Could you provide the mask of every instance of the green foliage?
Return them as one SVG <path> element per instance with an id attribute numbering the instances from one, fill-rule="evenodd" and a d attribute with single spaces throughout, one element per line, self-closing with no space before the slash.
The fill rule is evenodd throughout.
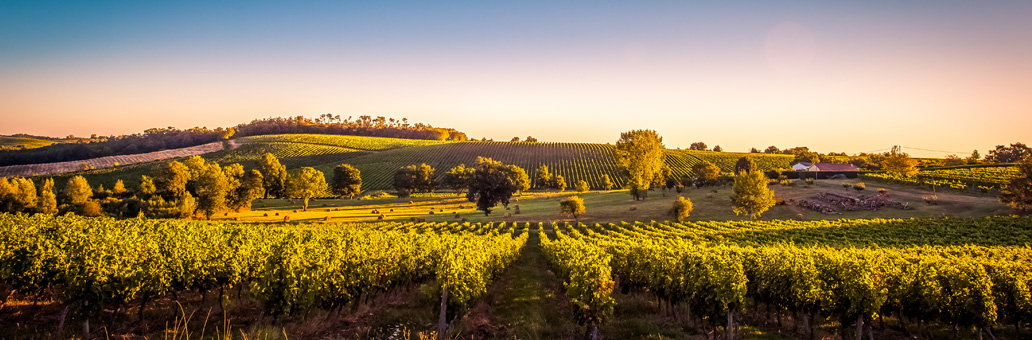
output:
<path id="1" fill-rule="evenodd" d="M 560 202 L 561 213 L 572 216 L 576 219 L 585 212 L 585 208 L 582 197 L 576 196 L 571 196 L 566 199 Z"/>
<path id="2" fill-rule="evenodd" d="M 550 171 L 547 165 L 541 165 L 535 172 L 535 178 L 538 188 L 552 188 L 553 176 Z"/>
<path id="3" fill-rule="evenodd" d="M 286 192 L 289 197 L 303 200 L 302 207 L 306 211 L 310 199 L 319 196 L 324 195 L 328 188 L 324 174 L 322 172 L 310 167 L 304 167 L 290 174 L 287 179 L 286 184 Z"/>
<path id="4" fill-rule="evenodd" d="M 507 172 L 509 176 L 509 180 L 512 184 L 516 191 L 516 193 L 522 194 L 522 192 L 530 189 L 530 184 L 531 182 L 529 177 L 524 169 L 518 166 L 514 165 L 507 165 Z"/>
<path id="5" fill-rule="evenodd" d="M 1000 197 L 1000 201 L 1012 208 L 1015 212 L 1025 215 L 1032 214 L 1032 156 L 1029 156 L 1017 165 L 1018 173 L 1016 177 L 1012 178 L 1007 186 L 1002 192 Z"/>
<path id="6" fill-rule="evenodd" d="M 722 169 L 711 163 L 703 160 L 702 162 L 698 163 L 693 166 L 693 171 L 696 175 L 695 180 L 698 185 L 713 185 L 719 177 Z"/>
<path id="7" fill-rule="evenodd" d="M 602 187 L 606 190 L 611 190 L 613 189 L 615 185 L 614 184 L 611 180 L 608 174 L 602 174 L 602 181 L 601 179 Z"/>
<path id="8" fill-rule="evenodd" d="M 916 160 L 910 158 L 908 154 L 901 152 L 898 146 L 894 146 L 890 153 L 885 158 L 881 163 L 882 167 L 888 175 L 906 178 L 914 177 L 918 172 Z"/>
<path id="9" fill-rule="evenodd" d="M 192 178 L 190 170 L 186 165 L 177 161 L 170 161 L 159 167 L 156 172 L 154 178 L 154 184 L 159 189 L 158 193 L 162 195 L 164 199 L 172 199 L 183 196 L 187 191 L 187 184 Z"/>
<path id="10" fill-rule="evenodd" d="M 250 209 L 253 200 L 260 198 L 264 194 L 263 179 L 262 175 L 257 169 L 253 169 L 246 173 L 238 180 L 239 184 L 233 192 L 230 192 L 229 203 L 229 207 L 235 211 L 239 211 L 243 209 Z"/>
<path id="11" fill-rule="evenodd" d="M 395 174 L 393 187 L 398 193 L 398 197 L 406 197 L 412 193 L 426 193 L 433 192 L 436 186 L 434 168 L 424 163 L 419 165 L 411 165 L 400 168 Z"/>
<path id="12" fill-rule="evenodd" d="M 678 222 L 684 221 L 689 216 L 693 209 L 693 205 L 690 199 L 688 199 L 682 196 L 680 196 L 673 202 L 673 206 L 670 213 Z"/>
<path id="13" fill-rule="evenodd" d="M 157 189 L 151 176 L 141 175 L 141 181 L 139 187 L 139 192 L 144 198 L 148 198 L 152 195 L 156 194 Z"/>
<path id="14" fill-rule="evenodd" d="M 81 176 L 75 176 L 69 179 L 64 189 L 64 203 L 72 205 L 83 205 L 92 198 L 93 192 L 85 178 Z"/>
<path id="15" fill-rule="evenodd" d="M 561 192 L 566 190 L 567 184 L 564 177 L 560 175 L 557 175 L 553 176 L 552 181 L 550 187 L 552 189 Z"/>
<path id="16" fill-rule="evenodd" d="M 267 198 L 270 194 L 277 197 L 285 196 L 287 173 L 286 167 L 281 164 L 276 156 L 270 153 L 265 153 L 259 161 L 256 169 L 262 174 L 265 197 Z"/>
<path id="17" fill-rule="evenodd" d="M 613 256 L 592 245 L 576 239 L 564 237 L 557 232 L 558 239 L 554 241 L 549 240 L 543 229 L 540 227 L 541 246 L 546 257 L 556 274 L 563 282 L 566 294 L 576 308 L 577 315 L 581 322 L 596 325 L 602 322 L 613 313 L 615 302 L 611 295 L 615 284 L 612 278 L 610 262 Z"/>
<path id="18" fill-rule="evenodd" d="M 489 158 L 479 157 L 472 170 L 468 184 L 468 188 L 467 199 L 471 202 L 476 202 L 477 210 L 484 211 L 486 217 L 489 215 L 492 208 L 500 203 L 507 206 L 512 195 L 517 192 L 517 184 L 513 182 L 511 178 L 517 175 L 511 173 L 511 168 L 507 167 L 500 162 L 495 161 Z"/>
<path id="19" fill-rule="evenodd" d="M 197 207 L 200 212 L 204 214 L 206 218 L 210 219 L 213 214 L 228 208 L 227 201 L 227 197 L 231 191 L 235 191 L 235 188 L 230 188 L 230 183 L 222 169 L 218 164 L 213 163 L 198 165 L 203 168 L 200 169 L 196 179 Z"/>
<path id="20" fill-rule="evenodd" d="M 628 185 L 635 200 L 644 199 L 644 192 L 649 189 L 655 178 L 660 175 L 665 162 L 663 139 L 653 130 L 633 130 L 628 132 L 621 133 L 620 139 L 616 143 L 616 155 L 618 164 L 628 180 Z"/>
<path id="21" fill-rule="evenodd" d="M 582 180 L 581 180 L 579 181 L 578 181 L 574 188 L 575 191 L 582 193 L 586 192 L 590 189 L 586 181 Z"/>
<path id="22" fill-rule="evenodd" d="M 39 190 L 39 194 L 37 196 L 36 211 L 43 214 L 50 214 L 50 215 L 58 213 L 58 207 L 54 190 L 54 182 L 52 178 L 46 178 Z"/>
<path id="23" fill-rule="evenodd" d="M 773 191 L 769 189 L 767 185 L 769 181 L 767 177 L 760 171 L 744 171 L 736 175 L 731 198 L 733 209 L 736 215 L 747 214 L 754 219 L 758 218 L 764 212 L 775 204 Z"/>
<path id="24" fill-rule="evenodd" d="M 441 183 L 446 187 L 460 194 L 464 193 L 468 189 L 470 178 L 474 169 L 468 168 L 464 164 L 460 164 L 448 170 L 442 177 Z"/>
<path id="25" fill-rule="evenodd" d="M 34 184 L 30 179 L 22 178 L 13 178 L 9 180 L 0 176 L 0 211 L 11 212 L 23 212 L 29 209 L 36 207 L 38 199 L 37 192 Z"/>
<path id="26" fill-rule="evenodd" d="M 331 184 L 331 191 L 339 197 L 346 198 L 351 198 L 355 197 L 361 193 L 362 180 L 360 171 L 349 164 L 341 164 L 335 167 Z"/>

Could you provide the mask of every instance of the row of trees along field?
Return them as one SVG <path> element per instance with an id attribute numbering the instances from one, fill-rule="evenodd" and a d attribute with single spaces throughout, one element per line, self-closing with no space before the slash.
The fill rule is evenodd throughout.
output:
<path id="1" fill-rule="evenodd" d="M 93 136 L 88 139 L 79 139 L 74 143 L 58 143 L 39 148 L 19 150 L 0 150 L 0 166 L 73 161 L 115 155 L 125 155 L 194 146 L 237 137 L 273 134 L 298 134 L 303 133 L 387 137 L 414 139 L 467 141 L 467 135 L 452 128 L 440 128 L 421 123 L 410 124 L 406 118 L 399 119 L 381 117 L 361 116 L 353 120 L 350 116 L 342 120 L 339 115 L 322 114 L 317 118 L 296 117 L 259 119 L 230 128 L 222 128 L 210 129 L 203 127 L 179 130 L 173 127 L 147 129 L 142 133 L 117 136 Z"/>
<path id="2" fill-rule="evenodd" d="M 662 311 L 684 325 L 715 335 L 722 327 L 727 339 L 741 338 L 740 324 L 748 320 L 813 338 L 825 319 L 837 320 L 841 339 L 871 337 L 886 326 L 882 316 L 896 316 L 896 332 L 932 337 L 932 329 L 952 328 L 954 334 L 965 332 L 992 337 L 1002 327 L 1013 326 L 1016 337 L 1032 319 L 1032 254 L 1026 246 L 1010 246 L 1032 239 L 1027 227 L 1029 218 L 998 218 L 987 220 L 874 220 L 807 222 L 781 221 L 768 222 L 628 223 L 586 226 L 554 225 L 556 240 L 542 236 L 542 249 L 584 321 L 589 325 L 589 334 L 597 333 L 597 325 L 613 313 L 613 293 L 636 289 L 659 297 Z M 836 239 L 826 229 L 840 223 L 871 226 L 877 229 L 845 229 L 850 236 Z M 797 231 L 811 235 L 816 244 L 786 243 L 787 235 L 778 236 L 782 231 Z M 969 232 L 987 229 L 1015 232 L 1003 237 L 969 235 Z M 773 239 L 763 241 L 739 233 L 743 230 L 755 230 Z M 899 246 L 871 247 L 872 243 L 891 238 Z M 960 245 L 955 235 L 971 243 Z M 542 224 L 538 232 L 546 235 Z"/>
<path id="3" fill-rule="evenodd" d="M 109 328 L 120 327 L 133 316 L 124 312 L 134 305 L 139 305 L 138 320 L 144 316 L 148 304 L 170 296 L 179 303 L 179 293 L 195 290 L 203 294 L 216 291 L 222 309 L 233 295 L 227 292 L 246 290 L 262 307 L 263 316 L 291 315 L 314 309 L 339 310 L 370 296 L 400 287 L 427 283 L 441 300 L 439 334 L 446 334 L 448 322 L 485 292 L 492 280 L 517 258 L 528 237 L 526 231 L 511 226 L 383 223 L 378 224 L 322 226 L 298 225 L 287 229 L 264 224 L 225 224 L 172 220 L 90 218 L 75 216 L 0 214 L 0 297 L 0 308 L 16 291 L 23 300 L 53 300 L 65 306 L 54 333 L 60 335 L 70 310 L 80 315 L 88 338 L 90 321 L 99 321 L 104 310 L 114 310 L 113 318 L 104 318 Z"/>
<path id="4" fill-rule="evenodd" d="M 901 153 L 897 147 L 891 151 L 882 153 L 864 153 L 849 155 L 843 152 L 837 152 L 821 153 L 812 151 L 807 147 L 798 147 L 782 149 L 772 145 L 762 151 L 754 147 L 750 149 L 749 153 L 781 154 L 794 155 L 793 163 L 803 162 L 814 163 L 825 162 L 829 163 L 852 164 L 863 170 L 888 170 L 884 162 L 890 160 L 894 154 Z M 978 150 L 973 150 L 969 157 L 963 158 L 955 154 L 950 154 L 941 159 L 925 159 L 915 160 L 915 164 L 924 167 L 955 166 L 981 164 L 1003 164 L 1020 162 L 1024 158 L 1032 153 L 1032 148 L 1020 142 L 1016 142 L 1009 145 L 998 145 L 987 153 L 983 158 Z M 688 150 L 703 151 L 709 150 L 705 142 L 695 142 L 690 145 Z M 724 152 L 718 144 L 711 150 L 715 152 Z"/>
<path id="5" fill-rule="evenodd" d="M 276 196 L 302 200 L 304 210 L 312 197 L 325 197 L 329 187 L 323 173 L 306 166 L 289 173 L 272 154 L 266 154 L 255 169 L 248 170 L 236 163 L 223 167 L 216 163 L 197 156 L 189 157 L 182 162 L 172 161 L 159 165 L 151 176 L 143 175 L 138 188 L 126 188 L 120 179 L 110 190 L 99 185 L 95 190 L 81 175 L 70 178 L 60 193 L 55 193 L 53 179 L 42 179 L 42 185 L 37 189 L 34 181 L 26 178 L 0 178 L 0 209 L 5 212 L 20 212 L 52 214 L 73 212 L 85 216 L 106 215 L 123 218 L 142 216 L 165 218 L 186 218 L 200 214 L 208 218 L 217 213 L 249 209 L 253 200 L 261 197 Z M 342 165 L 334 178 L 334 192 L 342 196 L 349 196 L 360 190 L 361 183 L 358 171 Z"/>

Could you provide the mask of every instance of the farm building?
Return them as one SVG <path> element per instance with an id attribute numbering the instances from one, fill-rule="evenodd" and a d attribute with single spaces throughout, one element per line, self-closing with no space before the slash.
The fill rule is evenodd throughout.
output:
<path id="1" fill-rule="evenodd" d="M 809 163 L 801 162 L 793 165 L 793 170 L 800 171 L 859 171 L 853 164 L 822 163 Z"/>

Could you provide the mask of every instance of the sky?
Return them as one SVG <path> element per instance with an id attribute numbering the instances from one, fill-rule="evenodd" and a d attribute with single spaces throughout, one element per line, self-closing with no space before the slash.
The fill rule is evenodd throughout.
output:
<path id="1" fill-rule="evenodd" d="M 471 136 L 502 140 L 530 136 L 549 142 L 615 142 L 621 131 L 655 129 L 670 149 L 700 141 L 729 151 L 806 146 L 815 151 L 856 153 L 888 150 L 894 144 L 914 156 L 968 155 L 977 148 L 982 154 L 997 145 L 1032 140 L 1032 1 L 625 1 L 453 1 L 275 2 L 249 1 L 0 1 L 0 134 L 26 133 L 51 136 L 135 134 L 152 127 L 226 127 L 260 118 L 323 114 L 384 116 L 457 129 Z"/>

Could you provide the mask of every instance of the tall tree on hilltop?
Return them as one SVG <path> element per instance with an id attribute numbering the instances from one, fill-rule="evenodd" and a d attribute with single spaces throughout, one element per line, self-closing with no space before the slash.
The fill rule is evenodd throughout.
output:
<path id="1" fill-rule="evenodd" d="M 621 133 L 620 139 L 616 143 L 616 154 L 619 166 L 628 179 L 628 185 L 635 200 L 644 199 L 647 191 L 656 176 L 660 175 L 664 164 L 664 147 L 662 138 L 653 130 L 633 130 L 628 132 Z"/>
<path id="2" fill-rule="evenodd" d="M 361 172 L 349 164 L 341 164 L 335 167 L 331 183 L 331 191 L 340 198 L 352 198 L 361 193 L 361 184 L 362 186 Z"/>
<path id="3" fill-rule="evenodd" d="M 690 144 L 689 149 L 690 150 L 704 151 L 708 149 L 707 145 L 703 142 L 695 142 Z"/>

